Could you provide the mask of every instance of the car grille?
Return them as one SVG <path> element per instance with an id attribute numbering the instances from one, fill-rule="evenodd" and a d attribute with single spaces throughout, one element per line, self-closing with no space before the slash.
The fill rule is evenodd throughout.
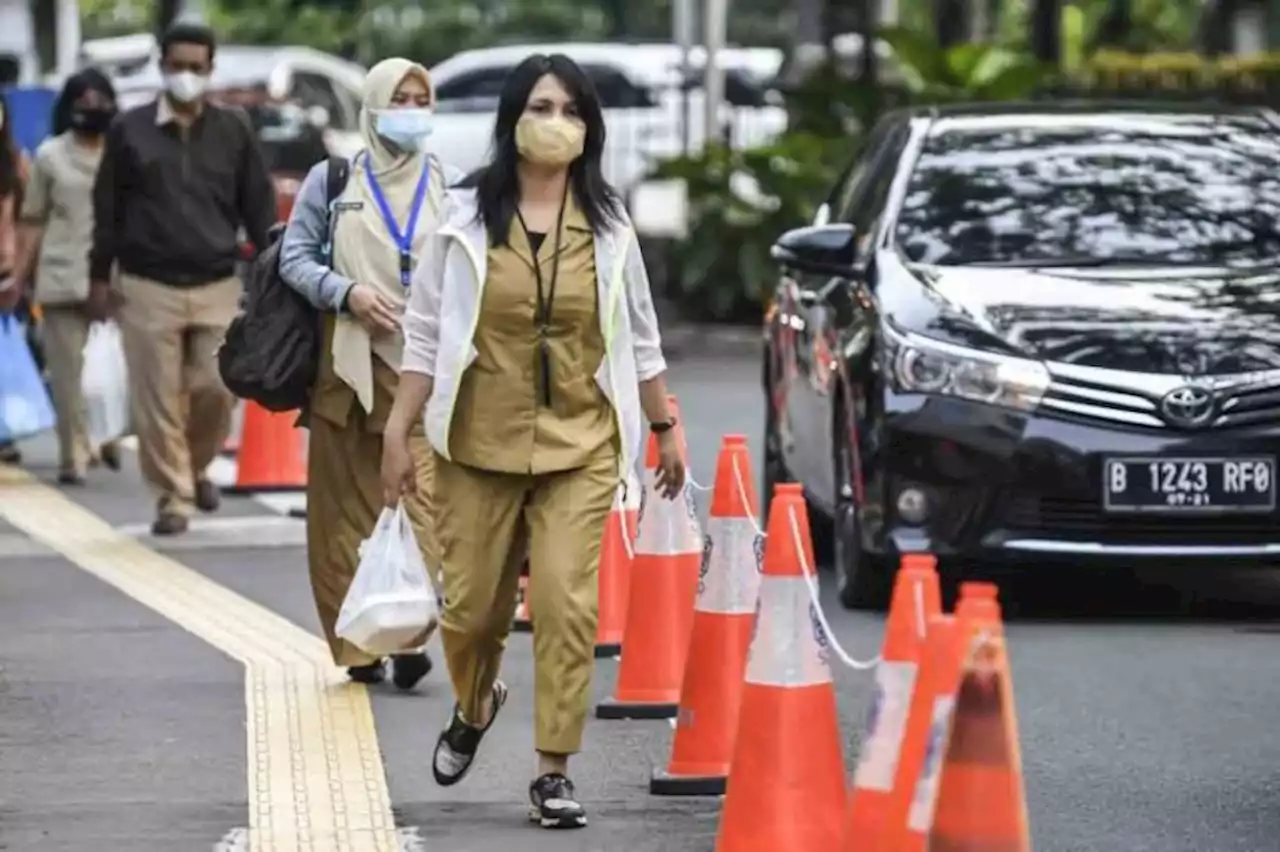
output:
<path id="1" fill-rule="evenodd" d="M 1280 517 L 1275 513 L 1210 516 L 1196 515 L 1108 514 L 1103 510 L 1100 498 L 1049 496 L 1030 494 L 1014 494 L 1005 499 L 1000 512 L 1000 525 L 1015 532 L 1042 534 L 1113 543 L 1148 544 L 1251 544 L 1280 541 Z"/>
<path id="2" fill-rule="evenodd" d="M 1077 418 L 1159 430 L 1172 429 L 1160 415 L 1159 402 L 1165 393 L 1187 383 L 1186 379 L 1176 376 L 1145 376 L 1114 371 L 1074 368 L 1067 370 L 1059 366 L 1053 370 L 1053 379 L 1041 403 L 1043 409 Z M 1218 385 L 1219 415 L 1208 428 L 1223 429 L 1280 423 L 1280 377 L 1270 373 L 1250 381 L 1247 377 L 1216 377 L 1211 383 Z"/>

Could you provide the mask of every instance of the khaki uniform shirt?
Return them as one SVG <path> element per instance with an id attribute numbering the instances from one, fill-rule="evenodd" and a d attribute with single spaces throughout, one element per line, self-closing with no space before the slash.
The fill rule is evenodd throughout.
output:
<path id="1" fill-rule="evenodd" d="M 536 316 L 537 288 L 532 247 L 519 220 L 513 221 L 507 245 L 488 248 L 487 274 L 474 341 L 478 357 L 461 379 L 449 440 L 454 461 L 483 470 L 516 474 L 539 474 L 580 468 L 617 439 L 613 410 L 594 379 L 604 357 L 604 342 L 600 329 L 593 233 L 571 196 L 562 219 L 558 273 L 549 324 L 550 406 L 546 405 Z M 537 253 L 545 293 L 550 289 L 557 238 L 547 233 Z"/>
<path id="2" fill-rule="evenodd" d="M 36 273 L 36 301 L 51 306 L 83 302 L 88 298 L 89 274 L 88 253 L 93 233 L 93 186 L 101 159 L 101 150 L 95 151 L 79 146 L 69 132 L 45 141 L 37 150 L 25 191 L 20 219 L 44 226 Z"/>

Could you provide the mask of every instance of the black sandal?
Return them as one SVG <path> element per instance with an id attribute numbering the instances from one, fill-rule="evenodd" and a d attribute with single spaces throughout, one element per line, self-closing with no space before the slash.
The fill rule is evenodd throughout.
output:
<path id="1" fill-rule="evenodd" d="M 433 774 L 437 783 L 442 786 L 452 786 L 463 779 L 472 766 L 481 741 L 496 719 L 507 698 L 508 689 L 500 680 L 494 682 L 492 694 L 492 707 L 489 721 L 481 728 L 475 727 L 464 720 L 460 705 L 456 704 L 449 724 L 439 737 L 434 751 L 432 764 Z"/>

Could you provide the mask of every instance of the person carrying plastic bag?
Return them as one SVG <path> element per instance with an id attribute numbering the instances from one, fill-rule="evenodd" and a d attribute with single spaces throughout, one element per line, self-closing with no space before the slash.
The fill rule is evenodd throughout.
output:
<path id="1" fill-rule="evenodd" d="M 49 394 L 28 344 L 25 324 L 12 316 L 0 315 L 0 446 L 6 446 L 54 428 L 56 420 Z"/>
<path id="2" fill-rule="evenodd" d="M 83 484 L 88 468 L 100 462 L 114 471 L 121 466 L 120 449 L 114 441 L 124 433 L 94 435 L 86 416 L 86 408 L 100 408 L 82 392 L 88 388 L 104 391 L 105 374 L 97 360 L 107 352 L 101 339 L 95 342 L 94 319 L 88 304 L 90 291 L 87 249 L 93 235 L 92 187 L 103 155 L 105 131 L 116 115 L 116 97 L 110 81 L 98 71 L 87 68 L 68 79 L 54 108 L 53 134 L 39 145 L 32 164 L 20 214 L 14 275 L 21 286 L 26 287 L 43 314 L 42 341 L 51 394 L 57 414 L 58 482 L 71 486 Z M 92 370 L 96 377 L 92 383 L 85 374 Z"/>
<path id="3" fill-rule="evenodd" d="M 424 634 L 437 618 L 438 602 L 410 520 L 402 502 L 394 508 L 384 509 L 372 534 L 359 548 L 360 561 L 335 623 L 335 634 L 371 656 L 382 657 L 401 652 Z"/>
<path id="4" fill-rule="evenodd" d="M 130 421 L 130 398 L 128 386 L 128 372 L 119 327 L 113 322 L 93 323 L 90 329 L 84 351 L 84 365 L 82 375 L 82 394 L 84 401 L 86 430 L 91 446 L 102 447 L 114 447 L 116 441 L 128 433 Z"/>

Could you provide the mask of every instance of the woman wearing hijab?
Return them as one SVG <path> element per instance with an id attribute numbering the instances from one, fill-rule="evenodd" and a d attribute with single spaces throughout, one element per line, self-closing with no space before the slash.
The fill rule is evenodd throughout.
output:
<path id="1" fill-rule="evenodd" d="M 358 547 L 372 532 L 383 506 L 379 472 L 384 428 L 396 392 L 403 342 L 398 320 L 409 293 L 409 271 L 439 223 L 446 183 L 461 176 L 422 150 L 430 130 L 434 93 L 425 67 L 395 57 L 373 66 L 365 80 L 360 121 L 365 148 L 352 160 L 348 182 L 330 209 L 326 209 L 328 166 L 324 161 L 310 171 L 298 194 L 281 246 L 280 275 L 324 313 L 322 354 L 309 412 L 309 439 L 307 536 L 310 577 L 318 613 L 335 661 L 358 683 L 376 683 L 385 679 L 385 665 L 334 635 L 334 625 L 359 561 Z M 429 568 L 437 566 L 430 515 L 430 458 L 420 419 L 411 428 L 411 449 L 418 461 L 418 490 L 405 505 Z M 392 657 L 394 684 L 410 690 L 432 667 L 423 649 L 434 624 L 410 647 Z"/>
<path id="2" fill-rule="evenodd" d="M 475 177 L 473 190 L 451 190 L 448 222 L 435 235 L 416 274 L 403 324 L 406 338 L 401 380 L 384 439 L 383 482 L 387 504 L 415 492 L 422 457 L 412 449 L 414 430 L 425 404 L 427 436 L 435 452 L 436 518 L 445 600 L 440 633 L 458 703 L 436 746 L 432 764 L 437 782 L 447 786 L 462 780 L 508 695 L 497 673 L 514 612 L 519 571 L 527 551 L 536 676 L 535 713 L 537 774 L 530 785 L 531 819 L 547 829 L 585 826 L 587 817 L 568 775 L 568 759 L 580 749 L 590 696 L 597 614 L 597 568 L 603 527 L 616 493 L 638 461 L 647 421 L 661 448 L 657 490 L 669 500 L 682 491 L 685 475 L 667 402 L 665 364 L 644 261 L 617 195 L 601 176 L 605 131 L 600 101 L 588 77 L 567 56 L 534 55 L 515 68 L 505 81 L 496 116 L 493 160 Z"/>
<path id="3" fill-rule="evenodd" d="M 101 161 L 105 132 L 117 113 L 115 90 L 108 79 L 101 73 L 89 68 L 69 77 L 55 105 L 52 136 L 38 147 L 26 186 L 21 210 L 14 275 L 19 282 L 28 282 L 35 273 L 34 300 L 42 310 L 42 345 L 57 422 L 59 461 L 58 481 L 65 485 L 83 484 L 87 466 L 100 461 L 112 469 L 119 469 L 119 451 L 114 442 L 97 447 L 90 447 L 81 379 L 91 319 L 85 308 L 89 293 L 87 247 L 91 241 L 93 225 L 92 187 Z"/>

